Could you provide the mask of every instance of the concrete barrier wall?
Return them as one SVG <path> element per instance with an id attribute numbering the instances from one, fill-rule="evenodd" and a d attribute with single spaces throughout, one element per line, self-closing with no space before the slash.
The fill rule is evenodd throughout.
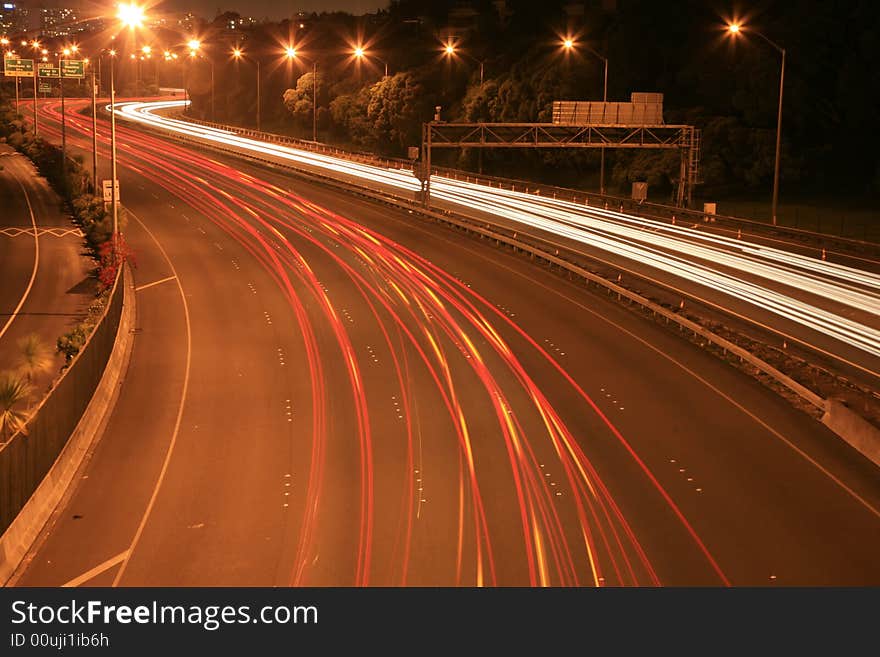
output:
<path id="1" fill-rule="evenodd" d="M 29 424 L 31 431 L 29 435 L 17 435 L 0 453 L 3 476 L 10 477 L 2 493 L 12 485 L 16 494 L 4 500 L 10 516 L 0 539 L 0 585 L 7 583 L 36 539 L 73 479 L 84 458 L 103 429 L 115 403 L 130 354 L 135 316 L 135 297 L 132 276 L 125 266 L 103 317 L 84 348 L 41 406 Z M 96 383 L 86 390 L 78 389 L 93 379 L 93 372 L 97 372 Z M 78 387 L 73 397 L 65 391 L 67 387 Z M 39 465 L 47 459 L 49 463 L 44 467 Z M 76 405 L 84 395 L 82 406 Z M 66 430 L 63 425 L 71 421 Z"/>
<path id="2" fill-rule="evenodd" d="M 872 424 L 838 400 L 828 399 L 826 403 L 826 411 L 821 421 L 849 444 L 877 465 L 880 465 L 880 430 Z"/>

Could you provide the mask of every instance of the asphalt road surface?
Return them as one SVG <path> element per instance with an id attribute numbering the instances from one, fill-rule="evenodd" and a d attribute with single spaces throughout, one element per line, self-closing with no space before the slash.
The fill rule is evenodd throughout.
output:
<path id="1" fill-rule="evenodd" d="M 803 244 L 768 245 L 746 237 L 720 234 L 703 229 L 701 224 L 672 224 L 545 195 L 534 195 L 535 191 L 502 189 L 433 175 L 431 186 L 432 208 L 450 210 L 473 219 L 506 226 L 509 230 L 541 236 L 553 248 L 586 257 L 590 267 L 597 262 L 627 280 L 649 281 L 652 294 L 662 289 L 661 299 L 677 305 L 681 299 L 695 300 L 714 313 L 721 311 L 725 320 L 736 316 L 738 326 L 761 331 L 760 337 L 809 349 L 809 358 L 869 387 L 880 387 L 880 250 L 864 244 L 861 261 L 832 253 L 830 259 L 820 258 L 819 249 L 805 250 Z M 147 125 L 163 134 L 174 134 L 190 143 L 292 166 L 387 194 L 411 199 L 420 185 L 409 169 L 388 168 L 374 161 L 364 161 L 262 141 L 157 115 L 180 107 L 183 101 L 121 104 L 119 115 L 122 119 Z"/>
<path id="2" fill-rule="evenodd" d="M 6 145 L 0 145 L 0 269 L 3 278 L 0 287 L 0 371 L 18 368 L 20 357 L 19 342 L 29 334 L 36 334 L 52 355 L 51 362 L 45 371 L 33 373 L 34 399 L 52 381 L 65 361 L 55 352 L 56 339 L 74 326 L 86 313 L 89 305 L 94 299 L 95 287 L 88 275 L 92 262 L 84 255 L 79 232 L 60 208 L 60 200 L 43 179 L 36 176 L 34 167 L 29 160 Z"/>
<path id="3" fill-rule="evenodd" d="M 119 129 L 122 200 L 131 212 L 125 237 L 137 254 L 138 326 L 130 368 L 109 427 L 16 583 L 20 585 L 673 585 L 880 584 L 880 485 L 875 467 L 818 423 L 751 379 L 665 329 L 522 258 L 404 213 L 218 156 L 207 156 L 123 126 Z M 70 121 L 68 143 L 88 149 L 87 121 Z M 46 133 L 57 133 L 55 105 L 43 109 Z M 100 130 L 104 160 L 107 130 Z"/>

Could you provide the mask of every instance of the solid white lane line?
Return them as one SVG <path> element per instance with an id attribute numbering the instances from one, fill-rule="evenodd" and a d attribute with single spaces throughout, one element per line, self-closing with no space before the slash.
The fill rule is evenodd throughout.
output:
<path id="1" fill-rule="evenodd" d="M 149 283 L 139 286 L 134 289 L 137 291 L 141 291 L 149 288 L 169 281 L 176 280 L 176 276 L 171 276 Z"/>
<path id="2" fill-rule="evenodd" d="M 172 261 L 161 244 L 149 228 L 129 209 L 129 213 L 147 233 L 157 246 L 173 273 L 180 295 L 183 306 L 186 329 L 186 358 L 184 378 L 177 415 L 170 442 L 155 486 L 134 537 L 120 568 L 115 577 L 112 586 L 118 587 L 129 562 L 129 558 L 136 548 L 154 506 L 169 466 L 177 440 L 184 410 L 190 377 L 192 341 L 190 316 L 185 294 L 176 270 Z"/>
<path id="3" fill-rule="evenodd" d="M 62 588 L 78 587 L 123 561 L 128 555 L 130 551 L 126 550 L 109 559 L 95 567 L 61 585 Z"/>

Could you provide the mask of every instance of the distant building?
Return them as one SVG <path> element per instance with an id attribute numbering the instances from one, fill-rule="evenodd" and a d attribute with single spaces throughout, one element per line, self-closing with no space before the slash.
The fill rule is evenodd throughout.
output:
<path id="1" fill-rule="evenodd" d="M 191 11 L 179 17 L 176 25 L 187 33 L 191 34 L 198 26 L 200 21 Z"/>
<path id="2" fill-rule="evenodd" d="M 58 7 L 56 8 L 43 8 L 39 9 L 40 22 L 40 33 L 49 37 L 65 37 L 80 31 L 77 21 L 77 16 L 74 9 L 67 7 Z"/>
<path id="3" fill-rule="evenodd" d="M 3 2 L 0 6 L 0 34 L 9 35 L 26 32 L 30 27 L 30 14 L 28 9 L 11 2 Z"/>

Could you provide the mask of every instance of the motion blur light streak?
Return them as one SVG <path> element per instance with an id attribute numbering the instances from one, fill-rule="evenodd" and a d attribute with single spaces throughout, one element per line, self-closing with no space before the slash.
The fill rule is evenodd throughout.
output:
<path id="1" fill-rule="evenodd" d="M 502 326 L 525 336 L 514 320 L 498 312 L 491 302 L 414 252 L 344 216 L 194 152 L 131 130 L 123 136 L 131 148 L 122 150 L 122 162 L 197 209 L 254 256 L 284 292 L 302 337 L 303 371 L 307 371 L 312 398 L 298 406 L 312 409 L 311 456 L 306 494 L 299 508 L 303 523 L 297 559 L 289 580 L 294 584 L 320 583 L 313 571 L 328 497 L 334 494 L 325 480 L 330 449 L 354 452 L 358 465 L 356 556 L 350 582 L 368 586 L 388 567 L 376 564 L 376 533 L 393 531 L 403 557 L 396 583 L 407 582 L 416 504 L 426 503 L 410 466 L 405 473 L 379 455 L 395 440 L 405 447 L 405 464 L 414 463 L 414 419 L 420 416 L 407 392 L 409 378 L 430 379 L 446 418 L 432 417 L 431 436 L 457 440 L 461 469 L 458 482 L 434 482 L 435 489 L 448 488 L 464 505 L 456 539 L 461 584 L 525 583 L 532 585 L 660 584 L 660 579 L 633 528 L 581 445 L 589 445 L 593 437 L 570 428 L 521 363 L 522 356 L 502 338 Z M 376 381 L 324 280 L 341 280 L 355 292 L 369 322 L 377 327 L 389 356 L 393 377 Z M 637 462 L 660 504 L 666 505 L 706 560 L 718 583 L 729 581 L 676 505 L 612 423 L 574 382 L 567 377 L 601 425 Z M 401 405 L 401 425 L 379 436 L 374 430 L 375 389 L 390 385 Z M 350 442 L 330 445 L 330 429 L 342 413 L 353 428 Z M 487 499 L 484 464 L 506 463 L 506 476 L 492 479 L 492 495 Z M 515 513 L 520 545 L 498 536 L 500 526 L 510 527 Z M 404 499 L 392 501 L 384 485 L 393 478 L 403 483 Z M 528 341 L 535 353 L 565 375 L 562 365 L 533 340 Z M 512 570 L 511 561 L 524 564 L 525 580 Z M 402 511 L 395 521 L 383 510 L 397 506 Z M 335 400 L 345 399 L 342 412 L 328 395 L 331 389 Z M 341 389 L 337 374 L 344 373 L 347 385 Z M 74 126 L 86 133 L 89 127 L 74 120 Z M 57 119 L 53 104 L 43 110 Z M 554 482 L 548 479 L 548 469 L 559 474 Z M 418 480 L 423 481 L 425 464 L 420 464 Z M 513 504 L 498 507 L 508 494 Z"/>
<path id="2" fill-rule="evenodd" d="M 492 214 L 581 243 L 712 289 L 832 338 L 876 357 L 880 357 L 880 329 L 842 315 L 835 307 L 842 304 L 865 314 L 872 323 L 880 317 L 880 275 L 740 240 L 716 236 L 613 211 L 435 176 L 432 181 L 433 198 L 454 203 L 464 208 Z M 148 103 L 134 102 L 117 104 L 119 116 L 160 129 L 321 169 L 367 185 L 381 185 L 411 193 L 421 187 L 410 171 L 384 168 L 242 137 L 227 131 L 200 126 L 158 115 L 157 111 L 182 107 L 185 101 L 164 101 Z"/>

